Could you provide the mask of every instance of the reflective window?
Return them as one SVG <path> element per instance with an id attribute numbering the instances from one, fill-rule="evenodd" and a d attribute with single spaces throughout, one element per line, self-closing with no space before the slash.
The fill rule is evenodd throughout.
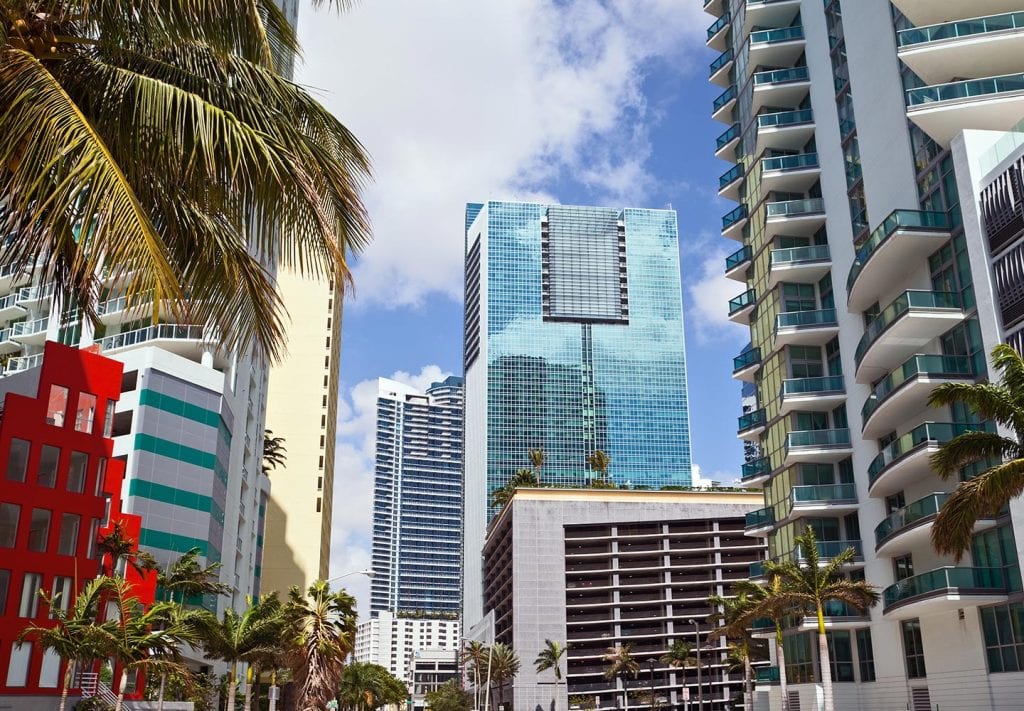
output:
<path id="1" fill-rule="evenodd" d="M 38 592 L 42 589 L 42 575 L 38 573 L 25 573 L 23 577 L 18 616 L 22 618 L 33 618 L 38 614 L 39 598 Z"/>
<path id="2" fill-rule="evenodd" d="M 115 401 L 111 400 L 107 400 L 106 409 L 104 419 L 104 437 L 111 437 L 112 433 L 115 405 Z"/>
<path id="3" fill-rule="evenodd" d="M 0 569 L 0 617 L 3 617 L 6 613 L 6 609 L 11 577 L 11 572 L 8 570 Z"/>
<path id="4" fill-rule="evenodd" d="M 2 503 L 0 506 L 0 547 L 7 548 L 11 548 L 15 547 L 18 526 L 20 517 L 20 506 L 12 503 Z"/>
<path id="5" fill-rule="evenodd" d="M 55 576 L 53 582 L 51 589 L 51 598 L 55 603 L 51 609 L 50 618 L 54 617 L 53 609 L 58 608 L 66 612 L 69 608 L 72 595 L 72 590 L 73 578 L 64 576 Z"/>
<path id="6" fill-rule="evenodd" d="M 33 508 L 31 516 L 28 541 L 28 550 L 36 552 L 45 552 L 47 548 L 51 518 L 51 512 L 45 509 Z"/>
<path id="7" fill-rule="evenodd" d="M 920 621 L 915 619 L 903 621 L 901 625 L 902 640 L 908 678 L 924 678 L 926 674 L 925 661 L 921 631 Z"/>
<path id="8" fill-rule="evenodd" d="M 13 643 L 7 672 L 6 683 L 7 687 L 22 687 L 26 686 L 29 665 L 31 654 L 32 644 L 27 643 Z"/>
<path id="9" fill-rule="evenodd" d="M 30 442 L 21 439 L 12 438 L 9 452 L 6 477 L 8 481 L 19 482 L 24 482 L 26 477 L 27 466 L 30 447 Z"/>
<path id="10" fill-rule="evenodd" d="M 97 399 L 96 395 L 84 392 L 80 392 L 78 398 L 78 402 L 76 410 L 75 427 L 76 431 L 91 433 L 93 429 Z"/>
<path id="11" fill-rule="evenodd" d="M 49 445 L 42 445 L 40 455 L 37 478 L 37 482 L 39 486 L 50 488 L 54 488 L 56 484 L 58 466 L 60 455 L 60 448 Z"/>
<path id="12" fill-rule="evenodd" d="M 94 493 L 97 496 L 102 495 L 105 489 L 105 477 L 107 461 L 105 457 L 101 457 L 98 462 L 96 483 Z"/>
<path id="13" fill-rule="evenodd" d="M 61 526 L 58 547 L 58 554 L 63 555 L 72 556 L 76 554 L 78 542 L 80 525 L 80 516 L 75 514 L 67 513 L 63 513 L 61 519 Z"/>
<path id="14" fill-rule="evenodd" d="M 989 672 L 1009 672 L 1024 671 L 1024 604 L 1018 602 L 1013 604 L 984 608 L 980 612 Z"/>
<path id="15" fill-rule="evenodd" d="M 88 462 L 88 454 L 75 451 L 71 453 L 67 485 L 67 490 L 76 493 L 84 493 L 86 474 Z"/>
<path id="16" fill-rule="evenodd" d="M 67 410 L 69 393 L 68 388 L 57 385 L 51 385 L 47 413 L 47 423 L 59 427 L 63 427 Z"/>

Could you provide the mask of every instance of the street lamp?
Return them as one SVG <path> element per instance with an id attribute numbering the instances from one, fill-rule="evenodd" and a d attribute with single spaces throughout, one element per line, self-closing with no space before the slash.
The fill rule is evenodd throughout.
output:
<path id="1" fill-rule="evenodd" d="M 699 634 L 699 622 L 691 617 L 687 623 L 694 625 L 696 640 L 697 677 L 698 687 L 698 705 L 699 711 L 703 711 L 702 663 L 701 662 L 701 644 Z"/>
<path id="2" fill-rule="evenodd" d="M 365 569 L 361 570 L 347 572 L 337 576 L 332 577 L 324 582 L 329 585 L 332 582 L 354 575 L 365 575 L 372 580 L 374 576 L 374 572 L 370 569 Z"/>

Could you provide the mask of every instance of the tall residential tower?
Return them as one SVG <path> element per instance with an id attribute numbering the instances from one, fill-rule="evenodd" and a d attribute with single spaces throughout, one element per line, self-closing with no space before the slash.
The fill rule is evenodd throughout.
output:
<path id="1" fill-rule="evenodd" d="M 878 585 L 883 600 L 866 618 L 836 607 L 827 619 L 838 708 L 985 709 L 1018 707 L 1024 686 L 1024 609 L 1018 564 L 1024 512 L 1020 503 L 979 524 L 971 552 L 960 561 L 934 553 L 929 540 L 930 525 L 958 481 L 937 478 L 928 457 L 957 434 L 995 429 L 966 407 L 929 408 L 928 397 L 939 383 L 978 383 L 994 376 L 987 353 L 1020 326 L 1024 249 L 1021 245 L 1021 119 L 1024 115 L 1024 8 L 1023 0 L 706 0 L 703 7 L 716 18 L 707 33 L 708 45 L 720 54 L 710 65 L 710 80 L 722 89 L 711 110 L 725 126 L 714 153 L 731 164 L 719 180 L 720 195 L 739 203 L 722 218 L 722 235 L 741 244 L 724 266 L 741 293 L 729 303 L 729 318 L 750 327 L 752 345 L 734 360 L 734 377 L 756 385 L 757 406 L 738 420 L 739 438 L 758 444 L 761 457 L 743 466 L 743 482 L 764 489 L 766 508 L 747 516 L 747 533 L 767 537 L 772 558 L 802 559 L 793 537 L 808 526 L 815 529 L 825 559 L 852 546 L 857 555 L 847 574 Z M 819 671 L 813 634 L 796 627 L 785 633 L 787 676 L 805 708 L 814 702 Z"/>
<path id="2" fill-rule="evenodd" d="M 471 626 L 482 618 L 481 555 L 488 520 L 496 513 L 488 498 L 520 468 L 529 466 L 528 450 L 541 447 L 547 456 L 541 471 L 542 482 L 565 486 L 586 486 L 595 473 L 588 470 L 587 457 L 598 449 L 610 456 L 609 476 L 618 484 L 653 488 L 691 483 L 691 468 L 677 228 L 675 211 L 491 202 L 467 205 L 465 232 L 465 315 L 466 433 L 463 621 Z"/>

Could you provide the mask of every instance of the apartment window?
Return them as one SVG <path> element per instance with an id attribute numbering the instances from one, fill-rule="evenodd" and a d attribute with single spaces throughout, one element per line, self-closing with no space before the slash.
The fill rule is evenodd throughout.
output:
<path id="1" fill-rule="evenodd" d="M 891 514 L 899 510 L 903 509 L 906 505 L 904 492 L 901 491 L 893 495 L 886 497 L 885 501 L 887 514 Z"/>
<path id="2" fill-rule="evenodd" d="M 93 430 L 97 400 L 96 395 L 84 392 L 80 392 L 78 398 L 75 422 L 75 430 L 80 432 L 91 433 Z"/>
<path id="3" fill-rule="evenodd" d="M 54 689 L 58 687 L 61 658 L 53 649 L 48 649 L 43 651 L 43 657 L 41 663 L 39 677 L 39 687 Z"/>
<path id="4" fill-rule="evenodd" d="M 870 682 L 876 680 L 871 633 L 869 628 L 856 630 L 856 639 L 858 654 L 858 662 L 861 682 Z"/>
<path id="5" fill-rule="evenodd" d="M 97 554 L 99 530 L 100 526 L 100 521 L 97 519 L 91 519 L 90 526 L 89 537 L 87 543 L 87 559 L 95 559 Z"/>
<path id="6" fill-rule="evenodd" d="M 322 507 L 322 501 L 321 497 L 317 497 L 316 502 L 316 512 L 320 514 Z"/>
<path id="7" fill-rule="evenodd" d="M 48 402 L 47 417 L 47 423 L 54 426 L 63 427 L 67 410 L 69 390 L 65 387 L 57 385 L 51 385 Z"/>
<path id="8" fill-rule="evenodd" d="M 80 526 L 80 516 L 75 514 L 66 513 L 61 516 L 61 526 L 58 544 L 58 554 L 63 555 L 72 556 L 76 554 L 78 542 Z"/>
<path id="9" fill-rule="evenodd" d="M 912 556 L 908 554 L 904 556 L 898 557 L 893 559 L 894 573 L 897 582 L 913 576 L 914 574 L 914 569 Z"/>
<path id="10" fill-rule="evenodd" d="M 785 637 L 783 641 L 786 661 L 786 669 L 787 677 L 793 684 L 806 683 L 811 683 L 815 682 L 814 666 L 810 633 L 802 633 Z"/>
<path id="11" fill-rule="evenodd" d="M 980 609 L 989 673 L 1024 671 L 1024 603 L 1016 603 Z"/>
<path id="12" fill-rule="evenodd" d="M 45 509 L 33 508 L 31 516 L 28 541 L 28 550 L 36 552 L 45 552 L 47 548 L 50 524 L 51 520 L 51 512 Z"/>
<path id="13" fill-rule="evenodd" d="M 105 489 L 105 475 L 107 462 L 106 458 L 102 457 L 98 460 L 96 484 L 94 490 L 94 495 L 98 496 L 102 495 Z"/>
<path id="14" fill-rule="evenodd" d="M 25 643 L 13 643 L 12 646 L 6 680 L 7 687 L 26 687 L 29 663 L 31 655 L 31 643 Z"/>
<path id="15" fill-rule="evenodd" d="M 38 573 L 25 573 L 23 578 L 22 585 L 18 616 L 22 618 L 33 618 L 37 615 L 38 611 L 39 598 L 38 593 L 42 588 L 42 575 Z"/>
<path id="16" fill-rule="evenodd" d="M 88 462 L 88 455 L 84 453 L 75 451 L 71 453 L 70 460 L 67 484 L 67 491 L 75 493 L 83 493 L 85 488 L 86 470 Z"/>
<path id="17" fill-rule="evenodd" d="M 4 503 L 0 505 L 0 547 L 7 548 L 11 548 L 15 547 L 18 526 L 20 517 L 20 505 L 9 503 Z"/>
<path id="18" fill-rule="evenodd" d="M 9 481 L 18 482 L 24 482 L 26 477 L 28 459 L 30 447 L 30 442 L 21 439 L 12 438 L 9 451 L 6 479 Z"/>
<path id="19" fill-rule="evenodd" d="M 55 617 L 54 612 L 55 608 L 66 612 L 69 608 L 72 592 L 72 577 L 56 576 L 51 587 L 51 598 L 55 604 L 51 607 L 50 616 L 51 618 Z"/>
<path id="20" fill-rule="evenodd" d="M 6 608 L 12 571 L 4 569 L 0 571 L 0 617 L 3 617 L 6 613 Z"/>
<path id="21" fill-rule="evenodd" d="M 39 486 L 49 488 L 54 488 L 56 484 L 58 466 L 60 455 L 60 448 L 50 445 L 43 445 L 40 452 L 40 458 L 37 473 L 37 482 Z"/>
<path id="22" fill-rule="evenodd" d="M 907 678 L 924 678 L 926 674 L 925 662 L 920 623 L 919 619 L 901 621 L 901 633 L 907 674 Z"/>
<path id="23" fill-rule="evenodd" d="M 114 412 L 115 410 L 115 402 L 112 400 L 107 400 L 104 421 L 104 426 L 103 435 L 108 438 L 112 436 Z"/>

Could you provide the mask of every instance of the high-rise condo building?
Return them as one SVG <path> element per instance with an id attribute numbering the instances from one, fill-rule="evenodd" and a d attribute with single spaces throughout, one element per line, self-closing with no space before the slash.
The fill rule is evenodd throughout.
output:
<path id="1" fill-rule="evenodd" d="M 385 610 L 400 614 L 457 618 L 460 607 L 461 584 L 463 379 L 452 375 L 422 391 L 389 379 L 379 378 L 377 403 L 372 558 L 371 617 Z"/>
<path id="2" fill-rule="evenodd" d="M 710 65 L 710 81 L 722 89 L 711 110 L 725 126 L 714 153 L 731 164 L 719 181 L 720 195 L 739 203 L 722 218 L 722 235 L 741 243 L 724 268 L 742 292 L 729 303 L 729 318 L 750 327 L 752 345 L 734 360 L 734 377 L 756 385 L 757 406 L 738 420 L 738 436 L 759 446 L 760 457 L 742 467 L 745 484 L 764 488 L 765 508 L 747 517 L 747 533 L 767 537 L 771 558 L 802 558 L 793 537 L 809 525 L 817 532 L 819 551 L 826 558 L 852 546 L 857 555 L 847 574 L 876 584 L 883 599 L 866 620 L 839 613 L 827 618 L 838 709 L 998 709 L 1018 707 L 1024 684 L 1024 607 L 1019 566 L 1024 510 L 1019 502 L 978 525 L 971 552 L 960 561 L 934 553 L 929 538 L 932 522 L 958 481 L 939 479 L 930 468 L 929 456 L 959 433 L 994 429 L 966 407 L 929 407 L 928 398 L 939 383 L 973 383 L 994 377 L 988 355 L 994 344 L 1007 339 L 1020 346 L 1024 263 L 1021 172 L 1024 135 L 1024 2 L 1020 0 L 705 0 L 704 7 L 715 18 L 706 41 L 719 55 Z M 812 707 L 820 674 L 813 634 L 794 626 L 784 636 L 793 708 Z"/>
<path id="3" fill-rule="evenodd" d="M 486 527 L 495 510 L 489 499 L 518 469 L 529 467 L 528 449 L 542 449 L 546 457 L 539 474 L 544 483 L 565 486 L 585 486 L 596 473 L 588 469 L 587 457 L 599 449 L 610 457 L 609 477 L 618 484 L 653 488 L 691 483 L 691 467 L 676 213 L 671 210 L 622 209 L 499 202 L 467 205 L 465 228 L 465 308 L 464 361 L 466 385 L 464 584 L 464 622 L 471 626 L 481 619 L 481 554 Z"/>

